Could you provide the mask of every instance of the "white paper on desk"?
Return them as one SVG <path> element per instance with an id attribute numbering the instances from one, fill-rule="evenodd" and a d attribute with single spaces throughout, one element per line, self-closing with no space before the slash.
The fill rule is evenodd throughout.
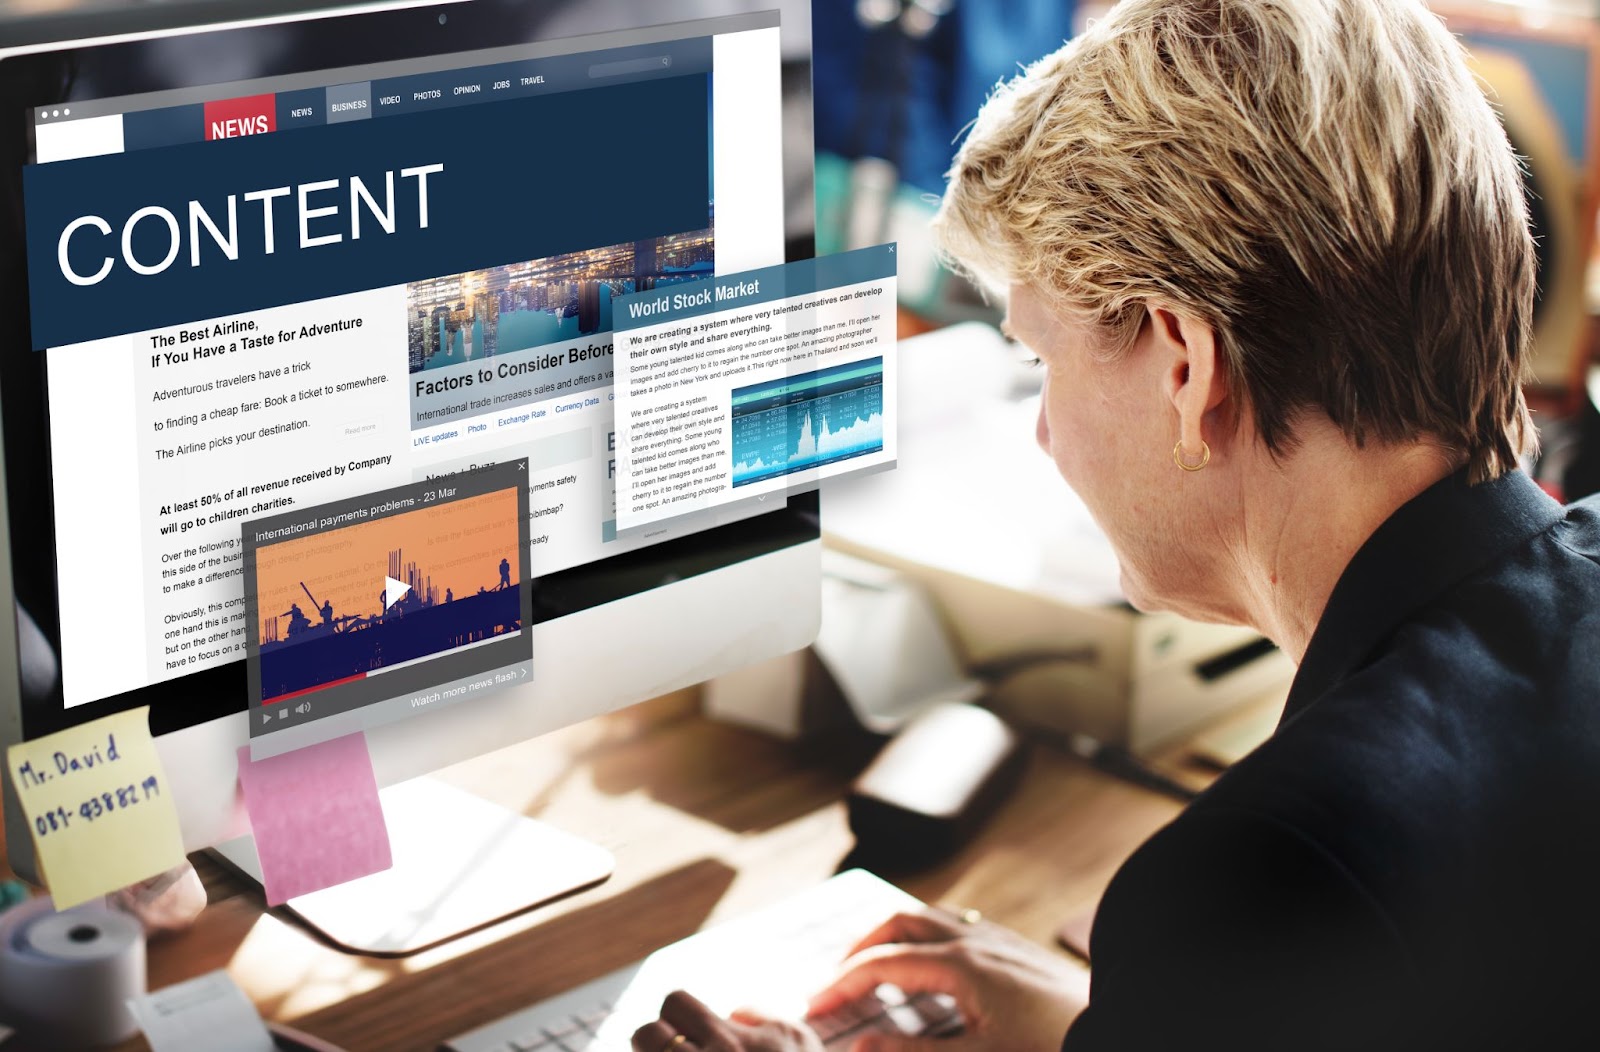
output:
<path id="1" fill-rule="evenodd" d="M 900 342 L 900 444 L 895 472 L 832 480 L 822 503 L 823 532 L 868 549 L 979 580 L 1076 604 L 1097 606 L 1123 600 L 1117 556 L 1081 500 L 1064 483 L 1051 460 L 1034 443 L 1038 396 L 1016 400 L 1017 354 L 992 326 L 968 322 Z"/>
<path id="2" fill-rule="evenodd" d="M 891 734 L 925 709 L 942 702 L 970 702 L 982 694 L 983 685 L 964 674 L 932 606 L 922 591 L 890 570 L 826 549 L 823 554 L 823 617 L 814 648 L 817 657 L 834 677 L 858 721 L 873 733 Z"/>
<path id="3" fill-rule="evenodd" d="M 872 551 L 1021 591 L 1045 595 L 1073 604 L 1098 605 L 1122 600 L 1117 556 L 1080 499 L 1059 476 L 1052 461 L 1033 442 L 1035 403 L 975 403 L 943 426 L 915 430 L 902 426 L 898 465 L 893 473 L 833 481 L 822 506 L 824 532 Z M 914 367 L 908 354 L 903 373 L 910 374 Z"/>
<path id="4" fill-rule="evenodd" d="M 129 1008 L 144 1032 L 153 1052 L 274 1052 L 274 1042 L 251 1002 L 224 971 L 219 970 L 128 1001 Z"/>

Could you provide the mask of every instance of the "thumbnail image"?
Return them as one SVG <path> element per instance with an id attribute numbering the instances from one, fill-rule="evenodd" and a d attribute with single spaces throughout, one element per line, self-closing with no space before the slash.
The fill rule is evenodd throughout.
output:
<path id="1" fill-rule="evenodd" d="M 611 331 L 611 297 L 665 284 L 708 277 L 714 273 L 714 234 L 709 213 L 706 229 L 599 248 L 409 283 L 406 287 L 409 369 L 414 373 Z"/>
<path id="2" fill-rule="evenodd" d="M 882 393 L 883 358 L 874 358 L 734 389 L 731 395 L 731 437 L 734 487 L 881 451 L 883 447 Z"/>
<path id="3" fill-rule="evenodd" d="M 255 553 L 262 703 L 271 703 L 520 631 L 524 549 L 519 545 L 517 490 L 506 489 L 258 548 Z"/>

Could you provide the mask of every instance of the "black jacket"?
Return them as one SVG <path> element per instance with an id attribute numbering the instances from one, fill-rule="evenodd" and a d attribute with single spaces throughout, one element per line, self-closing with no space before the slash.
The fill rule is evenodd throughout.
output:
<path id="1" fill-rule="evenodd" d="M 1600 751 L 1600 497 L 1563 509 L 1519 472 L 1474 488 L 1452 475 L 1399 509 L 1361 548 L 1339 580 L 1306 652 L 1277 732 L 1128 859 L 1102 899 L 1092 934 L 1092 1004 L 1066 1035 L 1066 1052 L 1184 1048 L 1301 1050 L 1600 1048 Z"/>

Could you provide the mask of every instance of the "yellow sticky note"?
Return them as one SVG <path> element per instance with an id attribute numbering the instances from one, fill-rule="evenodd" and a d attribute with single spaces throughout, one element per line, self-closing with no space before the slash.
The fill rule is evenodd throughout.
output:
<path id="1" fill-rule="evenodd" d="M 7 766 L 14 789 L 32 829 L 35 847 L 56 908 L 64 909 L 159 874 L 184 861 L 180 827 L 174 802 L 148 726 L 148 707 L 140 707 L 8 748 Z"/>

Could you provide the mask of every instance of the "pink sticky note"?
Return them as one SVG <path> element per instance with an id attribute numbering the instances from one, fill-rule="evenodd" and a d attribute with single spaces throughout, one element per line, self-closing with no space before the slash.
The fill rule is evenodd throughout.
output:
<path id="1" fill-rule="evenodd" d="M 364 734 L 357 733 L 266 759 L 251 761 L 248 746 L 239 748 L 239 773 L 264 878 L 267 905 L 275 906 L 293 898 L 387 869 L 392 865 L 390 843 Z"/>

